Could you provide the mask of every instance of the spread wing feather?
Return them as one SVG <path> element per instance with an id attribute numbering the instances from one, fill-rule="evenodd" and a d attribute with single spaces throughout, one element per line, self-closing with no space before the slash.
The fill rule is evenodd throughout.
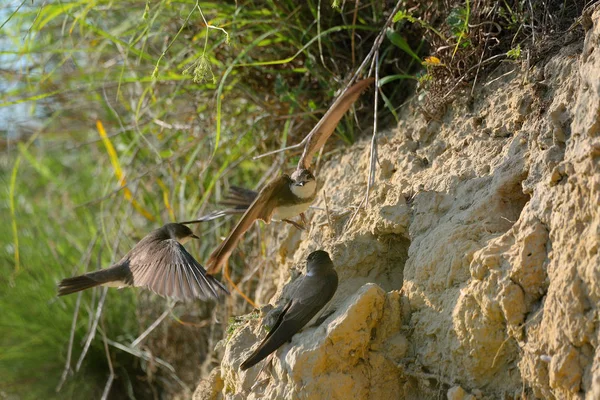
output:
<path id="1" fill-rule="evenodd" d="M 330 108 L 308 135 L 308 139 L 298 165 L 298 169 L 310 169 L 312 158 L 320 149 L 335 130 L 339 122 L 348 109 L 354 104 L 363 91 L 368 86 L 374 81 L 374 78 L 367 78 L 356 83 L 352 86 L 340 97 L 334 102 Z"/>
<path id="2" fill-rule="evenodd" d="M 285 174 L 269 183 L 261 190 L 256 198 L 249 207 L 225 240 L 212 252 L 207 262 L 207 273 L 214 274 L 220 271 L 222 265 L 226 262 L 244 233 L 249 229 L 255 220 L 260 219 L 269 223 L 277 200 L 275 194 L 282 190 L 286 190 L 290 183 L 290 178 Z"/>
<path id="3" fill-rule="evenodd" d="M 213 277 L 207 274 L 204 269 L 182 245 L 175 240 L 167 239 L 156 244 L 156 255 L 150 263 L 146 258 L 137 263 L 135 255 L 130 262 L 130 267 L 133 278 L 133 286 L 145 287 L 164 297 L 170 297 L 179 300 L 207 299 L 216 298 L 221 294 L 228 293 L 227 289 Z"/>

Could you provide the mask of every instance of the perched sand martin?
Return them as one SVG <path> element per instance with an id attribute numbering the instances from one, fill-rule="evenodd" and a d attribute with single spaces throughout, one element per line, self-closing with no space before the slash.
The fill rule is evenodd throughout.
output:
<path id="1" fill-rule="evenodd" d="M 278 317 L 274 325 L 258 347 L 240 366 L 241 370 L 245 370 L 253 366 L 275 351 L 286 342 L 291 340 L 294 334 L 301 330 L 332 298 L 337 289 L 338 283 L 338 277 L 328 253 L 321 250 L 310 253 L 307 259 L 307 273 L 301 279 L 293 293 Z"/>

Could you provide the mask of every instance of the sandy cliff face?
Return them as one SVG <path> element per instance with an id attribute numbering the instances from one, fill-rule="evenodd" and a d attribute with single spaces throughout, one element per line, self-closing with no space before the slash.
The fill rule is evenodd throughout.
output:
<path id="1" fill-rule="evenodd" d="M 306 329 L 281 348 L 259 376 L 260 365 L 242 373 L 238 366 L 266 334 L 257 315 L 251 316 L 221 343 L 226 351 L 220 366 L 200 385 L 194 396 L 199 399 L 219 398 L 238 399 L 379 399 L 447 397 L 452 399 L 485 398 L 600 398 L 600 363 L 598 314 L 600 291 L 600 11 L 596 12 L 584 43 L 569 44 L 528 72 L 515 64 L 475 88 L 473 100 L 454 103 L 440 121 L 426 121 L 416 107 L 404 109 L 398 130 L 379 138 L 379 169 L 369 203 L 349 225 L 353 210 L 365 194 L 369 147 L 362 142 L 325 164 L 317 174 L 323 186 L 315 205 L 329 211 L 310 211 L 311 227 L 307 233 L 285 228 L 269 244 L 280 267 L 273 278 L 281 293 L 294 268 L 302 271 L 307 254 L 320 247 L 330 252 L 340 278 L 340 286 L 329 308 L 337 310 L 320 326 Z"/>

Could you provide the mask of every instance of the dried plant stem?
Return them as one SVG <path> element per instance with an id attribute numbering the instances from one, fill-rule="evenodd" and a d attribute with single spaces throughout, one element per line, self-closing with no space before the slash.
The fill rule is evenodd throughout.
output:
<path id="1" fill-rule="evenodd" d="M 356 58 L 355 53 L 355 27 L 357 19 L 359 4 L 359 0 L 355 0 L 355 6 L 353 14 L 352 26 L 353 26 L 351 33 L 351 55 L 352 65 L 354 68 Z"/>
<path id="2" fill-rule="evenodd" d="M 88 351 L 92 341 L 95 336 L 100 317 L 101 317 L 103 306 L 104 305 L 108 289 L 108 287 L 102 287 L 102 294 L 98 303 L 95 316 L 92 325 L 90 329 L 82 352 L 80 356 L 76 365 L 75 371 L 78 372 L 86 355 Z"/>
<path id="3" fill-rule="evenodd" d="M 223 276 L 224 276 L 227 281 L 231 284 L 235 291 L 236 291 L 254 308 L 258 308 L 258 306 L 240 289 L 238 287 L 232 280 L 230 277 L 228 270 L 228 262 L 226 262 L 224 268 Z"/>
<path id="4" fill-rule="evenodd" d="M 392 24 L 394 15 L 398 12 L 402 4 L 402 0 L 399 0 L 395 6 L 383 27 L 376 38 L 371 49 L 358 68 L 356 69 L 354 74 L 341 91 L 336 99 L 322 118 L 306 137 L 298 144 L 271 151 L 254 157 L 254 160 L 270 155 L 297 148 L 303 146 L 314 133 L 320 129 L 321 122 L 326 120 L 326 116 L 337 106 L 344 96 L 347 91 L 360 75 L 364 68 L 370 61 L 373 62 L 373 56 L 379 49 L 385 37 L 385 32 Z"/>
<path id="5" fill-rule="evenodd" d="M 271 155 L 283 152 L 289 150 L 293 149 L 300 148 L 307 142 L 308 138 L 308 136 L 306 136 L 300 143 L 282 148 L 278 149 L 265 153 L 253 157 L 253 160 L 255 160 Z"/>
<path id="6" fill-rule="evenodd" d="M 56 388 L 57 394 L 61 389 L 65 382 L 70 372 L 72 372 L 71 365 L 71 361 L 75 331 L 78 315 L 82 296 L 83 292 L 79 292 L 77 296 L 71 327 L 66 360 L 64 369 L 60 380 Z"/>
<path id="7" fill-rule="evenodd" d="M 378 129 L 377 125 L 378 107 L 379 81 L 379 53 L 378 50 L 375 54 L 376 65 L 375 72 L 375 83 L 376 91 L 375 89 L 374 109 L 373 128 L 373 132 L 371 141 L 370 154 L 370 162 L 369 175 L 367 189 L 365 197 L 365 203 L 368 203 L 370 191 L 372 186 L 375 182 L 375 173 L 377 158 L 377 135 Z"/>
<path id="8" fill-rule="evenodd" d="M 107 339 L 105 332 L 104 324 L 102 321 L 102 327 L 101 332 L 103 339 L 104 347 L 107 360 L 109 368 L 109 372 L 110 374 L 105 386 L 101 399 L 102 400 L 106 400 L 112 386 L 115 376 L 109 349 Z"/>
<path id="9" fill-rule="evenodd" d="M 358 213 L 368 202 L 371 188 L 375 182 L 375 174 L 377 159 L 377 128 L 378 105 L 379 83 L 379 53 L 377 49 L 374 54 L 375 68 L 375 92 L 374 107 L 373 128 L 373 132 L 371 140 L 369 163 L 369 173 L 367 183 L 367 187 L 365 195 L 362 201 L 360 202 L 352 216 L 346 225 L 347 228 L 352 224 Z"/>
<path id="10" fill-rule="evenodd" d="M 498 54 L 480 62 L 477 64 L 471 67 L 459 78 L 455 84 L 441 99 L 446 99 L 467 77 L 469 73 L 476 69 L 480 68 L 480 67 L 493 61 L 499 58 L 507 58 L 506 52 L 502 54 Z"/>
<path id="11" fill-rule="evenodd" d="M 60 391 L 66 380 L 70 372 L 72 372 L 71 364 L 71 360 L 76 326 L 81 302 L 82 292 L 78 292 L 77 298 L 74 311 L 71 325 L 70 334 L 65 365 L 60 381 L 56 388 L 57 393 Z M 90 242 L 81 260 L 77 265 L 85 265 L 87 271 L 93 248 L 98 238 L 98 235 L 96 235 Z"/>
<path id="12" fill-rule="evenodd" d="M 331 220 L 330 213 L 328 205 L 328 200 L 327 196 L 325 192 L 323 192 L 325 207 L 326 215 L 329 227 L 332 233 L 333 233 L 334 227 Z"/>
<path id="13" fill-rule="evenodd" d="M 272 353 L 267 357 L 265 362 L 263 364 L 257 375 L 257 378 L 262 374 L 267 366 L 270 365 L 276 353 Z M 265 382 L 269 378 L 264 378 L 266 379 L 259 380 L 257 379 L 250 389 L 250 391 L 253 391 L 256 387 Z"/>
<path id="14" fill-rule="evenodd" d="M 146 330 L 131 343 L 131 347 L 137 347 L 139 343 L 143 340 L 162 322 L 169 314 L 173 308 L 173 304 L 170 304 L 166 310 L 149 326 Z"/>
<path id="15" fill-rule="evenodd" d="M 173 366 L 160 358 L 154 356 L 150 353 L 148 351 L 144 351 L 126 346 L 120 343 L 107 338 L 106 341 L 109 345 L 137 357 L 149 362 L 155 363 L 159 366 L 167 370 L 170 374 L 171 378 L 175 380 L 182 388 L 189 391 L 190 389 L 176 374 Z"/>

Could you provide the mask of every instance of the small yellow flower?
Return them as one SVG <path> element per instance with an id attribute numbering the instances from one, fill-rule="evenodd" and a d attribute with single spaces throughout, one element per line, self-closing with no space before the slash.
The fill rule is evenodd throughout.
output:
<path id="1" fill-rule="evenodd" d="M 432 56 L 427 56 L 423 62 L 423 65 L 428 66 L 443 66 L 443 65 L 438 57 Z"/>

